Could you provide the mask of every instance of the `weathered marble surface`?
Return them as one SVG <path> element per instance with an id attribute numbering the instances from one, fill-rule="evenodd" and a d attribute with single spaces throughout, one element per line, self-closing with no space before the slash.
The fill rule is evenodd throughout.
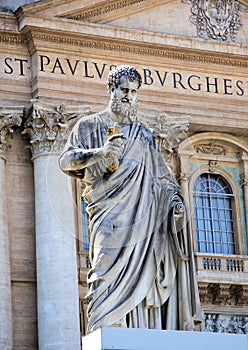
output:
<path id="1" fill-rule="evenodd" d="M 194 270 L 193 254 L 189 222 L 178 183 L 170 172 L 157 149 L 154 133 L 136 118 L 137 102 L 137 94 L 141 81 L 139 74 L 133 67 L 119 66 L 109 77 L 110 104 L 106 110 L 97 114 L 81 118 L 74 127 L 60 159 L 61 168 L 66 173 L 81 179 L 86 186 L 83 196 L 88 205 L 90 236 L 91 245 L 90 250 L 91 267 L 88 277 L 89 292 L 87 296 L 88 300 L 88 326 L 90 332 L 104 326 L 116 326 L 144 328 L 155 328 L 192 330 L 201 319 Z M 121 133 L 108 139 L 108 129 L 117 123 Z M 111 170 L 109 166 L 118 162 L 118 166 Z"/>

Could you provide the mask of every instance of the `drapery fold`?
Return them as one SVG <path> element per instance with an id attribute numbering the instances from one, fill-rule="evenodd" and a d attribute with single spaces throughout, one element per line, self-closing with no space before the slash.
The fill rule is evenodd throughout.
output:
<path id="1" fill-rule="evenodd" d="M 90 254 L 91 268 L 88 275 L 89 292 L 87 296 L 88 302 L 88 330 L 92 331 L 100 327 L 126 323 L 130 327 L 137 327 L 194 330 L 194 318 L 200 320 L 201 316 L 194 270 L 194 264 L 190 228 L 186 210 L 179 215 L 177 204 L 185 208 L 178 184 L 157 151 L 154 134 L 139 121 L 128 124 L 120 124 L 121 131 L 127 138 L 123 154 L 119 162 L 119 168 L 113 173 L 107 172 L 103 160 L 81 171 L 69 174 L 82 179 L 86 186 L 83 196 L 88 205 L 90 237 Z M 85 118 L 77 123 L 66 146 L 64 151 L 76 148 L 89 149 L 103 146 L 107 139 L 107 130 L 111 123 L 107 111 L 100 114 Z"/>

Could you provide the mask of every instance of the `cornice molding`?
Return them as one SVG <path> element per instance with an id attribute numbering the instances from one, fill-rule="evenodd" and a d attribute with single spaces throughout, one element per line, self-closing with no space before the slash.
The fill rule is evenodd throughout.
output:
<path id="1" fill-rule="evenodd" d="M 17 46 L 26 46 L 26 41 L 24 37 L 20 34 L 15 34 L 5 33 L 7 32 L 1 33 L 0 31 L 0 43 L 3 44 Z"/>
<path id="2" fill-rule="evenodd" d="M 114 20 L 146 9 L 146 10 L 157 5 L 160 6 L 164 3 L 168 2 L 168 0 L 117 0 L 111 0 L 98 4 L 94 4 L 81 9 L 63 14 L 58 17 L 61 17 L 78 21 L 88 21 L 97 22 Z"/>
<path id="3" fill-rule="evenodd" d="M 248 62 L 246 57 L 242 57 L 242 59 L 228 58 L 221 56 L 217 56 L 215 52 L 212 57 L 210 54 L 206 55 L 206 52 L 197 53 L 196 50 L 174 48 L 162 45 L 156 45 L 155 43 L 152 49 L 149 43 L 129 42 L 127 44 L 122 40 L 114 40 L 110 38 L 108 40 L 104 40 L 93 38 L 89 39 L 77 36 L 73 37 L 72 35 L 60 35 L 30 31 L 27 37 L 27 42 L 33 41 L 34 46 L 45 42 L 60 45 L 65 45 L 77 48 L 78 47 L 107 51 L 111 52 L 124 53 L 140 56 L 155 57 L 155 58 L 168 59 L 200 63 L 234 67 L 247 68 L 248 66 Z"/>
<path id="4" fill-rule="evenodd" d="M 96 22 L 107 21 L 115 19 L 147 9 L 148 9 L 157 5 L 159 6 L 172 0 L 103 0 L 95 0 L 94 2 L 87 0 L 83 2 L 78 0 L 53 0 L 52 2 L 47 0 L 23 6 L 17 13 L 23 12 L 27 15 L 36 14 L 43 17 L 59 17 L 81 21 L 89 21 Z"/>
<path id="5" fill-rule="evenodd" d="M 131 5 L 136 5 L 142 3 L 147 3 L 147 0 L 122 0 L 114 1 L 116 0 L 111 0 L 106 3 L 102 4 L 89 6 L 86 8 L 81 9 L 74 12 L 61 15 L 61 17 L 62 17 L 75 20 L 89 20 L 95 17 L 98 17 L 104 14 L 105 15 L 115 11 L 123 10 L 125 8 Z M 126 11 L 125 14 L 126 16 Z"/>

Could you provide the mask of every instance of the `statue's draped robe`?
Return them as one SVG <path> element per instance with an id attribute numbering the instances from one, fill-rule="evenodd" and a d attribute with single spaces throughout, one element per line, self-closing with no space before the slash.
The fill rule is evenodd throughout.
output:
<path id="1" fill-rule="evenodd" d="M 88 330 L 92 331 L 98 328 L 127 322 L 129 327 L 138 327 L 191 330 L 194 326 L 194 318 L 198 312 L 198 297 L 194 271 L 191 240 L 186 215 L 178 218 L 175 209 L 176 203 L 183 201 L 177 182 L 170 173 L 157 149 L 153 133 L 138 120 L 130 124 L 120 124 L 121 130 L 127 137 L 123 155 L 119 163 L 119 168 L 112 173 L 107 171 L 104 159 L 83 170 L 68 172 L 68 174 L 82 179 L 86 186 L 83 196 L 88 205 L 90 236 L 90 256 L 91 268 L 88 275 L 89 292 L 87 296 L 89 302 L 88 309 Z M 103 146 L 107 139 L 108 126 L 113 125 L 106 112 L 81 119 L 75 126 L 68 140 L 65 151 L 76 148 L 89 149 Z"/>

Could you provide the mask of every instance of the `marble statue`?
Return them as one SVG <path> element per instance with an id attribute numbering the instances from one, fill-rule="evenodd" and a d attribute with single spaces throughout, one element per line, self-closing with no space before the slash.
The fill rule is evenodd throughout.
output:
<path id="1" fill-rule="evenodd" d="M 81 179 L 85 185 L 83 199 L 88 205 L 90 240 L 90 256 L 91 268 L 88 275 L 88 332 L 93 331 L 101 327 L 114 326 L 145 328 L 191 330 L 195 329 L 195 325 L 201 321 L 201 314 L 199 306 L 199 299 L 195 277 L 193 255 L 187 211 L 177 182 L 167 167 L 157 149 L 154 133 L 137 119 L 137 94 L 141 84 L 141 76 L 133 66 L 121 65 L 110 71 L 108 79 L 108 86 L 110 94 L 110 102 L 107 108 L 101 112 L 80 119 L 73 128 L 60 159 L 60 167 L 67 174 Z"/>

